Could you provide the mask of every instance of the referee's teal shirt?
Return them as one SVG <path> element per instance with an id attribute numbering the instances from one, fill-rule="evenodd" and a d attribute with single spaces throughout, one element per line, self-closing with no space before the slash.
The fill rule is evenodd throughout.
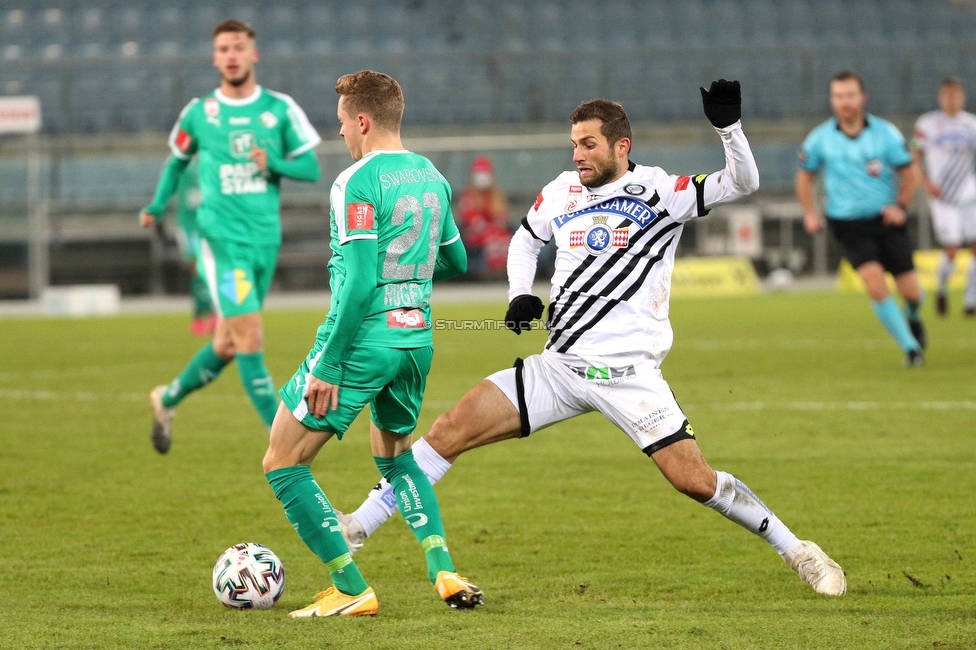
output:
<path id="1" fill-rule="evenodd" d="M 837 118 L 832 118 L 812 130 L 804 141 L 800 153 L 800 167 L 809 172 L 822 172 L 826 196 L 825 214 L 832 219 L 851 220 L 877 217 L 884 206 L 895 204 L 898 192 L 895 171 L 911 164 L 912 158 L 906 147 L 904 137 L 892 123 L 869 114 L 865 119 L 866 124 L 857 137 L 852 138 L 841 131 Z"/>

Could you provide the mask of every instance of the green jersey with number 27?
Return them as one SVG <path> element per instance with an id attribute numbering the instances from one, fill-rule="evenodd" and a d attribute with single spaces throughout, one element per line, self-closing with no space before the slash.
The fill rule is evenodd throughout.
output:
<path id="1" fill-rule="evenodd" d="M 346 276 L 346 262 L 343 257 L 343 245 L 351 240 L 372 238 L 377 240 L 378 256 L 376 271 L 377 288 L 353 344 L 403 348 L 425 347 L 432 344 L 429 299 L 439 246 L 455 242 L 460 236 L 451 211 L 451 188 L 444 177 L 426 157 L 407 151 L 375 151 L 367 154 L 339 176 L 331 189 L 331 246 L 333 254 L 329 264 L 332 297 L 331 312 L 336 313 L 338 295 Z M 319 329 L 318 336 L 327 340 L 332 323 L 331 317 Z"/>
<path id="2" fill-rule="evenodd" d="M 270 91 L 258 86 L 251 97 L 240 99 L 229 98 L 218 90 L 201 99 L 194 99 L 185 107 L 169 138 L 170 150 L 175 157 L 185 160 L 197 153 L 199 161 L 199 178 L 202 200 L 197 216 L 198 227 L 202 236 L 258 244 L 278 244 L 281 240 L 279 209 L 279 175 L 259 170 L 257 164 L 248 158 L 255 145 L 281 158 L 297 156 L 315 147 L 321 140 L 300 107 L 287 95 Z"/>

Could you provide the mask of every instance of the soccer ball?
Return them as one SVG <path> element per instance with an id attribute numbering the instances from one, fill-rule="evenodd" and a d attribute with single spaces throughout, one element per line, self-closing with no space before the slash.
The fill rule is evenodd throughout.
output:
<path id="1" fill-rule="evenodd" d="M 215 594 L 222 604 L 229 608 L 242 609 L 267 609 L 273 607 L 283 592 L 285 581 L 285 572 L 280 559 L 267 547 L 256 543 L 241 543 L 228 548 L 219 558 L 213 568 L 212 583 Z"/>

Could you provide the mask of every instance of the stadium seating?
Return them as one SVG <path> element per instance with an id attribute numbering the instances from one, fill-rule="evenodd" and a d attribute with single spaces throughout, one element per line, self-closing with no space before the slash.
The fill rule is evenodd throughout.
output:
<path id="1" fill-rule="evenodd" d="M 579 98 L 600 95 L 625 100 L 634 120 L 697 118 L 694 86 L 717 76 L 734 76 L 763 93 L 745 106 L 746 115 L 775 118 L 819 116 L 826 109 L 821 90 L 838 67 L 855 67 L 866 76 L 875 112 L 912 112 L 931 107 L 934 78 L 951 72 L 974 82 L 976 14 L 973 5 L 943 0 L 605 0 L 595 3 L 578 0 L 495 0 L 361 0 L 245 0 L 239 3 L 186 0 L 100 0 L 78 4 L 59 0 L 28 0 L 0 7 L 0 95 L 36 94 L 41 97 L 47 133 L 168 130 L 180 107 L 192 97 L 212 90 L 216 80 L 209 62 L 211 29 L 222 19 L 235 15 L 255 25 L 262 54 L 258 77 L 267 85 L 301 98 L 316 122 L 331 120 L 331 110 L 312 105 L 329 95 L 337 74 L 369 66 L 399 73 L 411 97 L 424 96 L 426 105 L 408 108 L 408 122 L 421 124 L 561 121 Z"/>

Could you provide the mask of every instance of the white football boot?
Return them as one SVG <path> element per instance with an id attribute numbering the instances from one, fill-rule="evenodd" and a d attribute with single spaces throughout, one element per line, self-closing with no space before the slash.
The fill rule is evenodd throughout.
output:
<path id="1" fill-rule="evenodd" d="M 365 530 L 358 520 L 351 514 L 344 514 L 340 511 L 334 510 L 340 521 L 341 532 L 349 550 L 349 554 L 352 555 L 357 551 L 362 548 L 367 537 Z"/>
<path id="2" fill-rule="evenodd" d="M 825 595 L 840 596 L 846 592 L 847 584 L 843 569 L 834 561 L 816 544 L 810 541 L 800 540 L 781 556 L 788 565 L 799 574 L 800 578 L 811 585 L 817 593 Z"/>

